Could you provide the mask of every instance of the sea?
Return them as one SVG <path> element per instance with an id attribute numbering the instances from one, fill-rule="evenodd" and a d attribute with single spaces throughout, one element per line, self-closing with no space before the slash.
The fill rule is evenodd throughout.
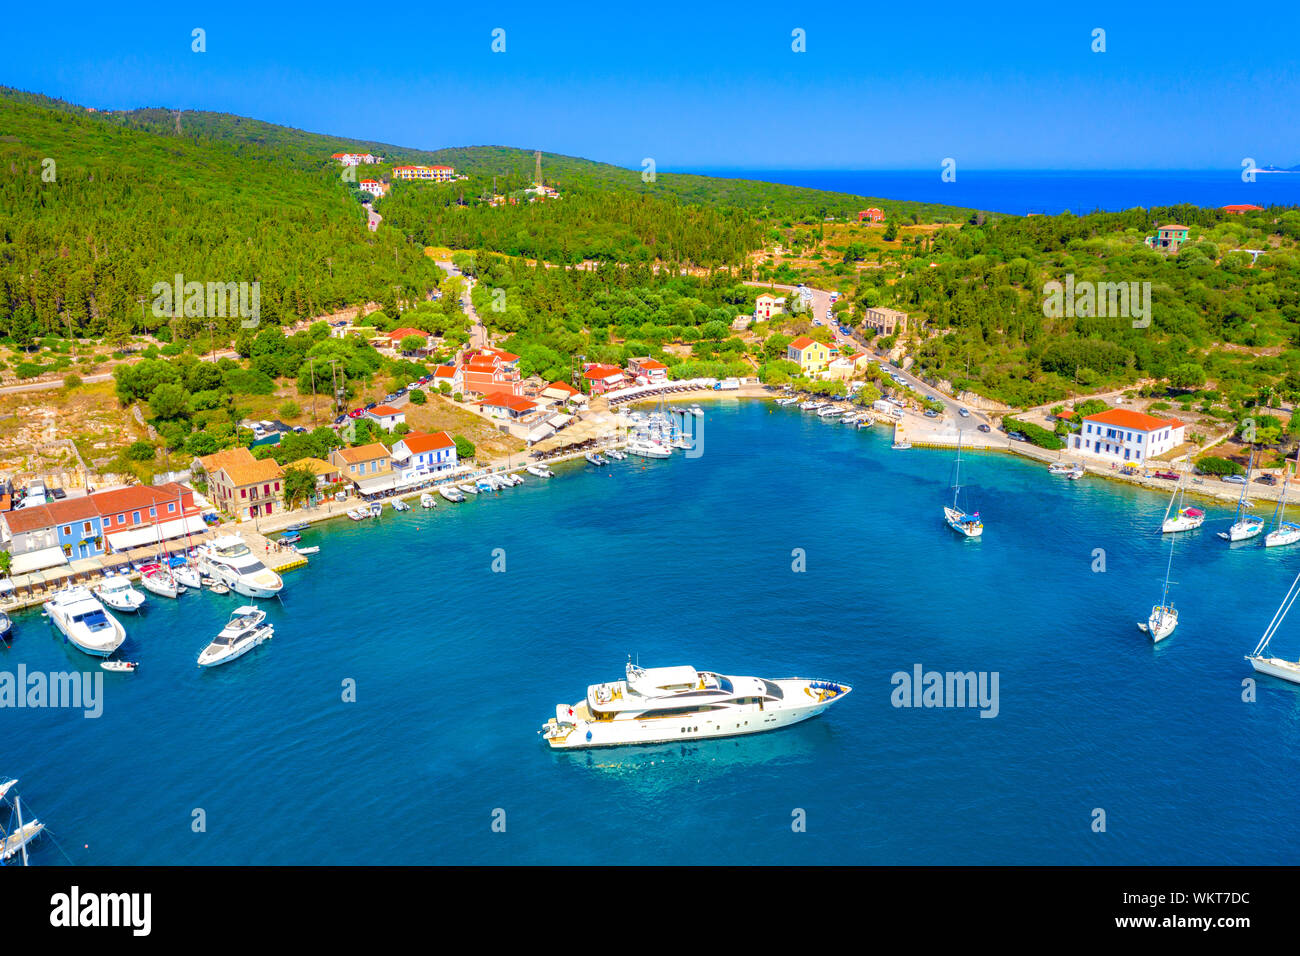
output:
<path id="1" fill-rule="evenodd" d="M 932 170 L 795 170 L 712 168 L 689 170 L 704 175 L 749 179 L 885 199 L 931 202 L 1014 215 L 1119 211 L 1136 207 L 1147 208 L 1185 203 L 1211 207 L 1233 204 L 1300 205 L 1300 172 L 1255 172 L 1253 182 L 1243 182 L 1243 169 L 1189 170 L 977 170 L 958 167 L 953 181 L 943 181 L 938 165 Z"/>
<path id="2" fill-rule="evenodd" d="M 883 430 L 856 430 L 762 401 L 727 398 L 706 404 L 696 458 L 557 466 L 556 476 L 464 502 L 312 527 L 302 543 L 322 548 L 305 569 L 288 572 L 282 600 L 264 603 L 276 630 L 273 640 L 227 666 L 199 671 L 194 659 L 241 600 L 205 592 L 170 601 L 152 596 L 142 617 L 128 617 L 124 657 L 142 662 L 135 674 L 105 674 L 102 716 L 66 709 L 0 710 L 0 779 L 18 776 L 25 807 L 49 826 L 32 862 L 62 864 L 1285 864 L 1300 856 L 1300 824 L 1291 817 L 1300 778 L 1300 687 L 1254 674 L 1242 656 L 1252 650 L 1300 568 L 1300 550 L 1221 542 L 1231 509 L 1209 505 L 1205 527 L 1172 540 L 1157 533 L 1167 497 L 1093 476 L 1075 482 L 1050 476 L 1043 464 L 1001 452 L 963 455 L 961 502 L 983 516 L 983 539 L 961 539 L 943 524 L 954 455 L 945 449 L 893 451 Z M 781 731 L 717 741 L 551 753 L 537 732 L 559 704 L 579 701 L 589 684 L 620 679 L 628 657 L 644 666 L 686 665 L 741 676 L 830 678 L 854 689 L 820 717 Z M 0 648 L 0 670 L 99 671 L 34 610 L 17 614 L 10 648 Z M 996 707 L 901 706 L 901 677 L 922 672 L 976 673 L 997 690 Z M 1156 647 L 1137 627 L 1160 597 L 1170 545 L 1179 630 Z M 1293 658 L 1300 652 L 1300 622 L 1283 624 L 1274 649 Z"/>

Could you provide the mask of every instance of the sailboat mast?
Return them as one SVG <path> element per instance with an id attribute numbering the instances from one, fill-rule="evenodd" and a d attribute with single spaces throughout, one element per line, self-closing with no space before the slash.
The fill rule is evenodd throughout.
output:
<path id="1" fill-rule="evenodd" d="M 955 462 L 953 507 L 954 510 L 959 510 L 957 504 L 960 487 L 960 457 L 962 433 L 959 426 L 958 435 L 958 442 Z"/>
<path id="2" fill-rule="evenodd" d="M 22 852 L 23 866 L 29 866 L 26 844 L 24 839 L 22 813 L 21 810 L 21 797 L 15 794 L 15 805 L 17 817 L 17 832 Z"/>
<path id="3" fill-rule="evenodd" d="M 1169 582 L 1172 566 L 1172 558 L 1174 550 L 1174 544 L 1176 539 L 1176 535 L 1170 535 L 1170 547 L 1168 560 L 1161 601 L 1161 607 L 1168 607 L 1168 600 Z"/>

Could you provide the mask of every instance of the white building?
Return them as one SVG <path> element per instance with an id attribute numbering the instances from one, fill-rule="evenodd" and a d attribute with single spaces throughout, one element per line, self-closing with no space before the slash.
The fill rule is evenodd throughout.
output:
<path id="1" fill-rule="evenodd" d="M 1184 440 L 1185 424 L 1175 419 L 1165 419 L 1126 409 L 1111 409 L 1084 418 L 1080 431 L 1070 436 L 1069 449 L 1078 453 L 1116 462 L 1143 463 L 1180 445 Z"/>
<path id="2" fill-rule="evenodd" d="M 376 197 L 383 197 L 389 190 L 389 185 L 376 180 L 366 179 L 359 182 L 359 189 L 370 193 Z"/>
<path id="3" fill-rule="evenodd" d="M 381 161 L 383 158 L 367 153 L 334 153 L 331 158 L 346 166 L 353 166 L 365 164 L 374 164 Z"/>

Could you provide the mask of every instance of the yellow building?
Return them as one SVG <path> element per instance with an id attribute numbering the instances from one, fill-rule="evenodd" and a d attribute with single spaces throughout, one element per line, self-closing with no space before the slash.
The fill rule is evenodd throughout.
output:
<path id="1" fill-rule="evenodd" d="M 787 351 L 787 358 L 799 365 L 802 373 L 808 375 L 821 371 L 827 368 L 831 358 L 831 351 L 830 347 L 807 336 L 802 336 L 790 342 Z"/>

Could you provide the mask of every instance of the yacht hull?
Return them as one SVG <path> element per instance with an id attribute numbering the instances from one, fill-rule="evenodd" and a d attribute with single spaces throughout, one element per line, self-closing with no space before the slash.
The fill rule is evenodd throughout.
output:
<path id="1" fill-rule="evenodd" d="M 1257 656 L 1248 656 L 1253 668 L 1256 672 L 1273 676 L 1292 683 L 1300 684 L 1300 663 L 1277 658 L 1268 658 Z"/>

